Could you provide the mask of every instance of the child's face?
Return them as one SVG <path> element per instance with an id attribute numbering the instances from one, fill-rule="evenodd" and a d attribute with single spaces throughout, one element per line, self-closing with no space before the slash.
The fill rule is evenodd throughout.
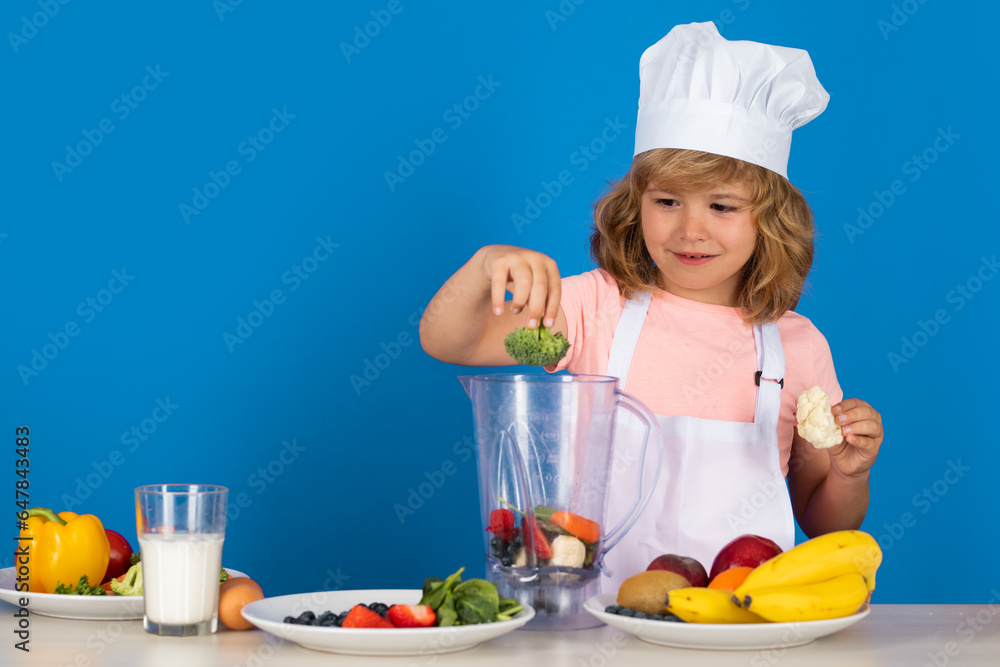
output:
<path id="1" fill-rule="evenodd" d="M 679 296 L 706 303 L 732 306 L 742 269 L 753 253 L 756 235 L 751 218 L 749 192 L 745 186 L 733 183 L 718 186 L 704 192 L 681 192 L 667 191 L 651 184 L 643 194 L 641 209 L 642 228 L 647 249 L 657 266 L 660 287 Z"/>

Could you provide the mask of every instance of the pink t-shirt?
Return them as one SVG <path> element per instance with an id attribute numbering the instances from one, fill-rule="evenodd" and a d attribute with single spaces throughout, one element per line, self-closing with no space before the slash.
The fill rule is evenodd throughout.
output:
<path id="1" fill-rule="evenodd" d="M 654 292 L 632 360 L 625 389 L 658 415 L 680 415 L 724 421 L 753 422 L 756 396 L 754 378 L 757 368 L 753 333 L 735 308 L 695 302 L 658 289 Z M 599 269 L 563 279 L 561 306 L 567 321 L 567 337 L 572 346 L 567 355 L 554 370 L 568 369 L 571 373 L 606 374 L 612 340 L 622 308 L 617 282 L 609 273 Z M 779 456 L 782 472 L 786 476 L 795 423 L 794 412 L 799 394 L 816 384 L 826 391 L 834 405 L 843 398 L 827 341 L 809 319 L 789 310 L 777 321 L 785 360 L 785 372 L 778 429 Z"/>

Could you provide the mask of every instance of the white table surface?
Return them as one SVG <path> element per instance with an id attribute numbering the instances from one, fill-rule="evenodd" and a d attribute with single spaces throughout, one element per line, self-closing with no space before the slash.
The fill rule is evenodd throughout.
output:
<path id="1" fill-rule="evenodd" d="M 187 638 L 157 637 L 144 632 L 141 621 L 77 621 L 31 615 L 29 654 L 15 649 L 13 607 L 0 602 L 0 665 L 35 665 L 47 667 L 106 665 L 128 667 L 237 667 L 339 665 L 429 667 L 464 665 L 507 667 L 570 667 L 719 666 L 780 667 L 796 665 L 850 667 L 902 666 L 909 667 L 949 667 L 955 665 L 1000 666 L 1000 605 L 923 605 L 872 605 L 872 614 L 854 626 L 804 646 L 773 651 L 718 651 L 675 649 L 648 644 L 610 627 L 560 633 L 519 630 L 466 651 L 445 655 L 383 658 L 339 655 L 308 650 L 258 630 L 236 632 L 223 630 L 212 636 Z"/>

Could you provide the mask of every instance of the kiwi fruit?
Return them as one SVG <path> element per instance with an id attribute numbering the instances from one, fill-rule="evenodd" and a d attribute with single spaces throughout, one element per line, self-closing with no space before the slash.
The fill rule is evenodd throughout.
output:
<path id="1" fill-rule="evenodd" d="M 666 603 L 669 592 L 676 589 L 690 587 L 690 582 L 682 576 L 674 572 L 663 570 L 653 570 L 641 572 L 627 579 L 620 586 L 617 597 L 617 604 L 649 614 L 669 614 Z"/>

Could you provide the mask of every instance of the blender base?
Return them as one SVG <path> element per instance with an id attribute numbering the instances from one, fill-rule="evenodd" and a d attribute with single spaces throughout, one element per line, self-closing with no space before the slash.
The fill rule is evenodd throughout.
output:
<path id="1" fill-rule="evenodd" d="M 525 567 L 507 567 L 488 561 L 487 578 L 497 584 L 498 592 L 503 596 L 518 599 L 525 607 L 530 606 L 536 611 L 535 617 L 520 629 L 527 630 L 573 630 L 599 627 L 604 623 L 584 609 L 584 604 L 587 599 L 600 593 L 599 570 L 562 567 L 529 568 Z"/>

